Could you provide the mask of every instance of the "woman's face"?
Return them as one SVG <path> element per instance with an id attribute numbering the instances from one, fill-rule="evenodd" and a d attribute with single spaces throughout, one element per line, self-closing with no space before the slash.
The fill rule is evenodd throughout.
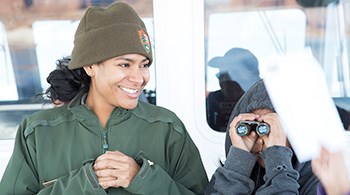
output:
<path id="1" fill-rule="evenodd" d="M 142 55 L 136 54 L 128 54 L 109 59 L 99 64 L 95 64 L 85 69 L 88 75 L 90 74 L 91 78 L 91 85 L 89 95 L 93 94 L 94 102 L 98 102 L 99 105 L 94 106 L 106 106 L 106 108 L 110 108 L 121 107 L 127 109 L 132 109 L 136 107 L 139 97 L 150 78 L 149 67 L 149 60 Z"/>

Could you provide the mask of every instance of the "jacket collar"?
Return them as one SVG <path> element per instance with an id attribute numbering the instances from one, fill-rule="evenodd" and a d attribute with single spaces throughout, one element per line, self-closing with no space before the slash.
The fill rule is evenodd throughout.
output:
<path id="1" fill-rule="evenodd" d="M 79 120 L 84 121 L 85 124 L 92 124 L 96 125 L 97 122 L 99 122 L 97 117 L 93 111 L 85 104 L 85 102 L 88 92 L 81 91 L 75 96 L 69 104 L 68 106 L 68 110 L 70 110 Z M 110 125 L 117 124 L 129 118 L 134 110 L 138 108 L 137 107 L 133 110 L 128 110 L 120 107 L 116 107 L 112 112 L 110 117 L 109 120 Z"/>

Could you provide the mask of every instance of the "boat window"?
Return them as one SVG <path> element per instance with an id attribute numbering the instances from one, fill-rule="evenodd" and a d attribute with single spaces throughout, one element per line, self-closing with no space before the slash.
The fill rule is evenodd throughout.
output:
<path id="1" fill-rule="evenodd" d="M 310 48 L 314 57 L 324 69 L 329 89 L 337 106 L 348 112 L 350 108 L 349 98 L 350 94 L 349 57 L 349 13 L 349 2 L 341 1 L 266 0 L 256 1 L 207 0 L 205 4 L 206 70 L 206 115 L 208 124 L 214 131 L 225 132 L 231 112 L 238 100 L 251 85 L 265 75 L 260 68 L 268 59 L 279 54 L 294 52 Z"/>

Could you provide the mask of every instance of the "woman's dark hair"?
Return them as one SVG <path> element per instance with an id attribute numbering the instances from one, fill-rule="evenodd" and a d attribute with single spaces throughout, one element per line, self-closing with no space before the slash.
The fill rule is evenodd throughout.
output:
<path id="1" fill-rule="evenodd" d="M 81 91 L 88 91 L 90 84 L 90 77 L 86 73 L 83 68 L 80 68 L 72 70 L 68 69 L 68 65 L 71 59 L 70 56 L 57 60 L 56 63 L 57 67 L 49 75 L 46 80 L 51 86 L 44 92 L 44 96 L 48 97 L 55 104 L 57 100 L 61 102 L 66 103 L 70 101 Z"/>

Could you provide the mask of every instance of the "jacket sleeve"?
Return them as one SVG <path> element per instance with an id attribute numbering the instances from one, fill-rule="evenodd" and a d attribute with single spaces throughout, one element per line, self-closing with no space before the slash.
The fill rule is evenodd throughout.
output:
<path id="1" fill-rule="evenodd" d="M 299 177 L 299 172 L 294 169 L 292 165 L 292 160 L 293 153 L 291 149 L 286 147 L 278 146 L 273 146 L 268 148 L 262 152 L 262 156 L 265 162 L 266 173 L 264 177 L 265 184 L 260 187 L 255 194 L 299 194 L 299 185 L 298 181 Z"/>
<path id="2" fill-rule="evenodd" d="M 203 194 L 206 186 L 208 182 L 208 178 L 205 171 L 199 152 L 186 130 L 184 128 L 183 134 L 181 134 L 181 138 L 169 145 L 168 150 L 167 160 L 171 167 L 165 169 L 161 166 L 152 162 L 152 160 L 141 156 L 136 159 L 142 165 L 139 171 L 129 186 L 126 190 L 133 194 L 157 194 L 180 195 Z M 168 137 L 177 137 L 177 135 L 171 135 Z"/>
<path id="3" fill-rule="evenodd" d="M 312 161 L 308 161 L 303 163 L 299 163 L 293 168 L 295 169 L 299 172 L 299 176 L 298 183 L 300 184 L 299 193 L 302 194 L 317 194 L 317 187 L 319 183 L 320 183 L 318 178 L 316 177 L 312 171 L 311 162 Z"/>
<path id="4" fill-rule="evenodd" d="M 35 148 L 32 144 L 28 144 L 26 138 L 24 128 L 25 124 L 23 123 L 18 127 L 13 153 L 5 171 L 0 184 L 1 194 L 102 194 L 106 194 L 103 188 L 98 185 L 96 177 L 92 170 L 91 162 L 84 165 L 79 169 L 73 170 L 63 176 L 52 181 L 50 185 L 46 187 L 39 181 L 38 172 L 35 165 Z"/>
<path id="5" fill-rule="evenodd" d="M 254 189 L 254 181 L 250 179 L 251 173 L 256 162 L 256 157 L 250 153 L 235 147 L 231 146 L 227 155 L 225 163 L 223 167 L 220 167 L 216 170 L 211 179 L 208 186 L 207 186 L 205 194 L 211 195 L 218 194 L 228 195 L 231 194 L 251 194 Z"/>

